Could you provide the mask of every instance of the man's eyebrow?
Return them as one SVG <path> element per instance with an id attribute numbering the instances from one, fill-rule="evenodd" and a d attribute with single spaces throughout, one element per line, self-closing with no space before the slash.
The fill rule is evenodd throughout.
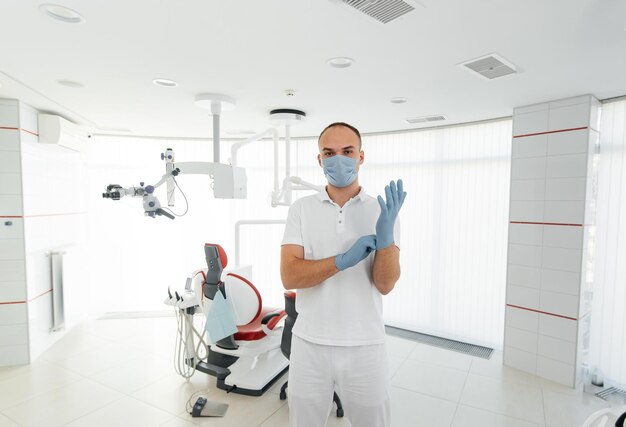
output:
<path id="1" fill-rule="evenodd" d="M 349 146 L 338 149 L 341 151 L 342 150 L 355 149 L 355 146 L 351 145 Z M 327 152 L 325 151 L 333 152 L 337 150 L 335 150 L 330 148 L 324 147 L 326 148 L 322 148 L 322 151 Z"/>

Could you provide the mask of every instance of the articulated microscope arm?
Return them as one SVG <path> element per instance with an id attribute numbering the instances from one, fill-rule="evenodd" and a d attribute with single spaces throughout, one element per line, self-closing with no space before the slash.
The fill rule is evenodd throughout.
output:
<path id="1" fill-rule="evenodd" d="M 137 187 L 131 187 L 125 188 L 116 184 L 108 185 L 102 197 L 118 200 L 125 196 L 132 197 L 142 197 L 145 215 L 153 218 L 159 214 L 174 219 L 173 215 L 162 207 L 154 193 L 155 189 L 165 183 L 167 184 L 167 190 L 168 206 L 174 206 L 174 189 L 176 184 L 175 177 L 181 174 L 200 174 L 209 175 L 213 180 L 212 186 L 215 198 L 241 199 L 246 198 L 246 178 L 245 169 L 221 163 L 199 162 L 184 162 L 174 163 L 174 151 L 168 148 L 165 153 L 161 154 L 161 158 L 166 162 L 166 172 L 156 184 L 144 186 L 143 182 Z"/>
<path id="2" fill-rule="evenodd" d="M 175 219 L 173 215 L 162 208 L 158 199 L 153 193 L 156 187 L 149 185 L 144 187 L 143 181 L 138 187 L 133 187 L 123 188 L 122 186 L 115 184 L 111 184 L 106 187 L 106 192 L 102 193 L 103 198 L 109 198 L 113 200 L 120 200 L 123 196 L 132 197 L 142 197 L 145 214 L 147 216 L 154 217 L 158 215 L 166 216 L 171 219 Z"/>

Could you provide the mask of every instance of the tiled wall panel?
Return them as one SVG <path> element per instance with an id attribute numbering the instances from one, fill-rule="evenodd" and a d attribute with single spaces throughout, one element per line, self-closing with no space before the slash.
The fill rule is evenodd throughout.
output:
<path id="1" fill-rule="evenodd" d="M 596 167 L 597 126 L 599 103 L 592 95 L 578 97 L 522 107 L 514 110 L 512 151 L 510 216 L 505 331 L 505 364 L 572 387 L 580 377 L 582 336 L 579 319 L 589 311 L 590 284 L 587 275 L 589 239 L 593 236 L 585 230 L 593 223 L 595 217 Z"/>

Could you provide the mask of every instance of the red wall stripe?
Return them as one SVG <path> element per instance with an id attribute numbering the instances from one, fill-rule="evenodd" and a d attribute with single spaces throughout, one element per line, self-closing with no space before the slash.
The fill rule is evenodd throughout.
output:
<path id="1" fill-rule="evenodd" d="M 565 226 L 570 226 L 581 227 L 584 225 L 582 224 L 578 224 L 558 223 L 536 222 L 513 221 L 509 222 L 512 224 L 525 224 L 540 225 L 544 225 Z"/>
<path id="2" fill-rule="evenodd" d="M 50 289 L 46 291 L 29 300 L 28 302 L 31 302 L 49 293 L 53 292 L 53 289 Z"/>
<path id="3" fill-rule="evenodd" d="M 35 136 L 38 136 L 38 133 L 33 132 L 25 129 L 20 129 L 23 131 L 27 133 L 31 134 Z"/>
<path id="4" fill-rule="evenodd" d="M 27 218 L 46 217 L 53 216 L 74 215 L 78 215 L 87 214 L 87 212 L 83 211 L 85 212 L 71 212 L 67 213 L 47 214 L 32 215 L 12 216 L 6 216 L 0 215 L 0 218 Z"/>
<path id="5" fill-rule="evenodd" d="M 25 215 L 24 218 L 30 218 L 43 217 L 56 216 L 71 215 L 75 215 L 88 214 L 86 213 L 88 212 L 85 211 L 81 212 L 69 212 L 65 213 L 47 214 L 29 215 Z"/>
<path id="6" fill-rule="evenodd" d="M 22 129 L 14 127 L 0 127 L 1 130 L 20 130 L 26 132 L 35 136 L 38 136 L 38 133 L 25 129 L 22 128 Z"/>
<path id="7" fill-rule="evenodd" d="M 566 319 L 570 320 L 577 321 L 578 319 L 561 315 L 533 309 L 525 307 L 518 306 L 510 304 L 505 304 L 509 307 L 521 309 L 525 310 L 539 313 Z"/>
<path id="8" fill-rule="evenodd" d="M 574 128 L 558 130 L 541 132 L 535 133 L 518 135 L 514 135 L 513 138 L 519 138 L 533 136 L 548 134 L 564 132 L 582 130 L 588 129 L 587 125 L 584 127 Z"/>
<path id="9" fill-rule="evenodd" d="M 25 304 L 23 303 L 31 302 L 53 291 L 54 290 L 50 289 L 42 293 L 27 301 L 26 300 L 22 301 L 1 302 L 0 301 L 0 305 L 20 304 Z"/>

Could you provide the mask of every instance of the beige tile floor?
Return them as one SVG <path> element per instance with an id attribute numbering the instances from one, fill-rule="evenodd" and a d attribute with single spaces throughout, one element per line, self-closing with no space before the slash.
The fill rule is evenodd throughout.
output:
<path id="1" fill-rule="evenodd" d="M 278 394 L 282 379 L 262 397 L 251 397 L 227 393 L 216 388 L 214 379 L 199 372 L 188 382 L 175 374 L 173 364 L 176 322 L 174 317 L 92 320 L 77 326 L 32 364 L 24 366 L 0 368 L 0 427 L 30 426 L 41 427 L 69 426 L 74 427 L 126 426 L 131 427 L 255 426 L 279 427 L 288 425 L 288 405 L 279 399 Z M 580 426 L 589 414 L 607 405 L 602 400 L 503 366 L 501 354 L 496 352 L 491 360 L 480 359 L 389 336 L 388 344 L 391 384 L 393 426 L 430 427 L 535 427 L 539 426 L 558 427 Z M 230 407 L 224 418 L 193 418 L 186 413 L 186 403 L 193 392 L 206 390 L 210 399 L 228 403 Z M 347 418 L 339 419 L 331 412 L 327 426 L 351 426 Z"/>

